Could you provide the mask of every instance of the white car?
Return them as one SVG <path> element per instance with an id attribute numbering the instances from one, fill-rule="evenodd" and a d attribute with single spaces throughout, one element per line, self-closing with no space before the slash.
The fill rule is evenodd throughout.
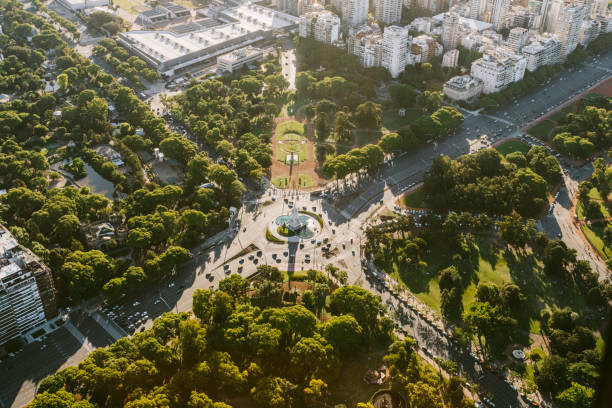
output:
<path id="1" fill-rule="evenodd" d="M 136 306 L 140 305 L 140 302 L 136 301 L 133 303 L 133 307 L 138 307 Z"/>

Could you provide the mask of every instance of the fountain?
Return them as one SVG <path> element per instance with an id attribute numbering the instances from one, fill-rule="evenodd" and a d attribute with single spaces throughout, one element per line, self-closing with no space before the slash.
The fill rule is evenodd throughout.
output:
<path id="1" fill-rule="evenodd" d="M 304 212 L 300 213 L 294 206 L 289 214 L 278 216 L 273 222 L 273 228 L 268 229 L 281 236 L 298 239 L 309 239 L 320 233 L 322 228 L 318 221 L 310 214 Z"/>

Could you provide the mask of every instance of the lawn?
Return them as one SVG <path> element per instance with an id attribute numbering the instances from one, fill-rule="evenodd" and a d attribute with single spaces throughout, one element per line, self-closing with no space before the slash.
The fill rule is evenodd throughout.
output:
<path id="1" fill-rule="evenodd" d="M 295 133 L 299 135 L 304 135 L 304 126 L 302 123 L 295 121 L 287 121 L 279 124 L 276 129 L 276 132 L 278 136 L 284 135 L 286 133 Z"/>
<path id="2" fill-rule="evenodd" d="M 584 314 L 587 308 L 581 288 L 572 284 L 561 285 L 549 276 L 545 275 L 542 262 L 529 250 L 513 252 L 490 241 L 489 236 L 478 236 L 472 248 L 469 264 L 462 267 L 464 284 L 464 291 L 462 301 L 464 310 L 468 309 L 471 303 L 475 301 L 476 290 L 479 283 L 488 282 L 500 285 L 507 283 L 514 283 L 521 288 L 526 298 L 524 310 L 517 319 L 521 333 L 533 332 L 539 333 L 539 318 L 542 309 L 562 308 L 568 306 L 580 314 Z M 434 240 L 430 245 L 430 250 L 424 259 L 427 264 L 425 272 L 399 271 L 397 264 L 393 264 L 390 274 L 397 280 L 402 282 L 413 294 L 439 314 L 441 314 L 441 296 L 439 288 L 439 272 L 450 265 L 449 255 L 454 251 L 450 243 Z M 528 344 L 529 340 L 526 335 L 520 342 Z"/>
<path id="3" fill-rule="evenodd" d="M 597 188 L 592 188 L 588 195 L 590 199 L 595 200 L 599 205 L 601 216 L 598 218 L 610 218 L 610 212 L 602 198 L 601 194 Z M 582 202 L 578 201 L 576 208 L 576 213 L 579 219 L 581 220 L 585 218 L 584 209 Z"/>
<path id="4" fill-rule="evenodd" d="M 143 1 L 135 0 L 113 0 L 113 4 L 119 7 L 125 11 L 131 14 L 137 14 L 146 6 Z"/>
<path id="5" fill-rule="evenodd" d="M 515 139 L 511 139 L 503 143 L 496 147 L 497 151 L 504 156 L 517 151 L 521 152 L 525 154 L 529 151 L 530 147 L 529 145 L 519 140 Z"/>
<path id="6" fill-rule="evenodd" d="M 309 175 L 303 174 L 299 174 L 298 177 L 298 187 L 301 188 L 308 188 L 314 186 L 314 180 Z"/>
<path id="7" fill-rule="evenodd" d="M 286 156 L 293 152 L 293 154 L 297 154 L 299 163 L 303 162 L 308 159 L 306 139 L 298 133 L 291 133 L 287 132 L 278 136 L 276 159 L 284 163 L 286 160 Z"/>
<path id="8" fill-rule="evenodd" d="M 360 129 L 355 131 L 356 139 L 357 146 L 361 147 L 367 144 L 372 144 L 377 143 L 382 136 L 382 132 L 375 130 L 364 130 Z"/>
<path id="9" fill-rule="evenodd" d="M 581 230 L 589 242 L 593 245 L 600 255 L 606 259 L 610 258 L 612 255 L 612 249 L 605 246 L 603 239 L 602 239 L 605 226 L 606 225 L 602 223 L 597 223 L 599 224 L 585 225 L 581 226 Z"/>
<path id="10" fill-rule="evenodd" d="M 287 175 L 281 175 L 283 176 L 278 176 L 273 178 L 271 182 L 272 182 L 272 184 L 278 188 L 285 189 L 283 188 L 288 188 L 289 180 L 289 176 Z"/>
<path id="11" fill-rule="evenodd" d="M 386 352 L 387 348 L 387 344 L 376 344 L 367 355 L 360 353 L 343 364 L 340 374 L 337 380 L 329 384 L 329 394 L 333 396 L 331 406 L 338 404 L 343 404 L 347 407 L 355 407 L 358 402 L 367 402 L 370 398 L 381 386 L 375 385 L 371 385 L 364 383 L 363 376 L 368 369 L 378 368 L 383 364 L 382 360 Z"/>
<path id="12" fill-rule="evenodd" d="M 422 187 L 409 193 L 403 197 L 403 202 L 407 207 L 418 208 L 426 208 L 425 201 L 425 193 Z"/>
<path id="13" fill-rule="evenodd" d="M 528 131 L 529 134 L 541 140 L 548 140 L 549 135 L 556 125 L 555 123 L 549 120 L 543 120 L 530 128 Z"/>
<path id="14" fill-rule="evenodd" d="M 389 109 L 382 112 L 382 125 L 383 129 L 387 129 L 390 131 L 395 131 L 400 128 L 409 124 L 423 115 L 422 111 L 418 109 L 406 109 L 406 113 L 404 117 L 399 117 L 397 109 Z"/>

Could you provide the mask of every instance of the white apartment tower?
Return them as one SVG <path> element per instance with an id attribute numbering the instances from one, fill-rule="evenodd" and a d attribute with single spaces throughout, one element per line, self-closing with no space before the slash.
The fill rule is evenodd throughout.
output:
<path id="1" fill-rule="evenodd" d="M 325 10 L 321 11 L 316 11 L 305 13 L 300 17 L 299 34 L 302 37 L 307 37 L 312 38 L 319 42 L 331 44 L 337 41 L 339 37 L 340 27 L 340 21 L 339 17 L 330 11 Z"/>
<path id="2" fill-rule="evenodd" d="M 392 24 L 399 23 L 401 19 L 402 7 L 402 0 L 375 0 L 375 18 L 387 24 Z"/>
<path id="3" fill-rule="evenodd" d="M 480 10 L 480 6 L 481 0 L 470 0 L 470 4 L 469 13 L 468 17 L 471 19 L 478 20 L 479 18 Z"/>
<path id="4" fill-rule="evenodd" d="M 561 42 L 552 35 L 545 36 L 543 35 L 538 36 L 530 43 L 522 49 L 522 53 L 526 60 L 526 69 L 530 71 L 534 71 L 538 68 L 545 65 L 553 65 L 558 63 L 561 59 Z"/>
<path id="5" fill-rule="evenodd" d="M 442 43 L 445 51 L 456 49 L 460 42 L 459 33 L 459 15 L 454 12 L 450 12 L 444 14 L 442 25 Z"/>
<path id="6" fill-rule="evenodd" d="M 342 22 L 350 27 L 356 27 L 361 25 L 366 22 L 368 15 L 369 0 L 343 0 L 342 5 Z"/>
<path id="7" fill-rule="evenodd" d="M 493 24 L 494 28 L 498 31 L 506 27 L 506 17 L 510 4 L 510 0 L 493 0 L 492 2 L 490 23 Z"/>
<path id="8" fill-rule="evenodd" d="M 388 69 L 393 78 L 397 78 L 400 73 L 404 71 L 406 64 L 406 60 L 408 37 L 408 31 L 405 27 L 393 26 L 389 26 L 385 28 L 383 35 L 382 48 L 382 66 Z"/>
<path id="9" fill-rule="evenodd" d="M 510 30 L 508 37 L 507 43 L 508 47 L 516 53 L 519 54 L 526 43 L 528 33 L 527 29 L 519 27 L 515 27 Z"/>
<path id="10" fill-rule="evenodd" d="M 471 74 L 474 78 L 478 78 L 483 81 L 483 93 L 486 94 L 498 92 L 506 88 L 510 83 L 518 81 L 523 78 L 526 65 L 525 57 L 514 54 L 500 52 L 501 50 L 486 52 L 483 57 L 473 62 L 471 68 Z"/>
<path id="11" fill-rule="evenodd" d="M 580 31 L 582 26 L 582 21 L 584 17 L 584 8 L 577 6 L 567 6 L 560 11 L 556 26 L 555 32 L 561 42 L 562 46 L 561 58 L 564 59 L 572 52 L 573 52 L 578 44 Z"/>

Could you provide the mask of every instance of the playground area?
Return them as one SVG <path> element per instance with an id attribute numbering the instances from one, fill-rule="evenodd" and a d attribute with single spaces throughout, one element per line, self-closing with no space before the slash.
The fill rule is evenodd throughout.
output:
<path id="1" fill-rule="evenodd" d="M 282 118 L 277 120 L 277 125 L 275 133 L 272 139 L 272 147 L 274 154 L 274 159 L 271 168 L 271 180 L 272 184 L 281 189 L 296 189 L 305 190 L 317 187 L 320 181 L 320 178 L 316 170 L 317 164 L 314 153 L 314 145 L 306 136 L 306 126 L 302 123 L 290 118 Z"/>

